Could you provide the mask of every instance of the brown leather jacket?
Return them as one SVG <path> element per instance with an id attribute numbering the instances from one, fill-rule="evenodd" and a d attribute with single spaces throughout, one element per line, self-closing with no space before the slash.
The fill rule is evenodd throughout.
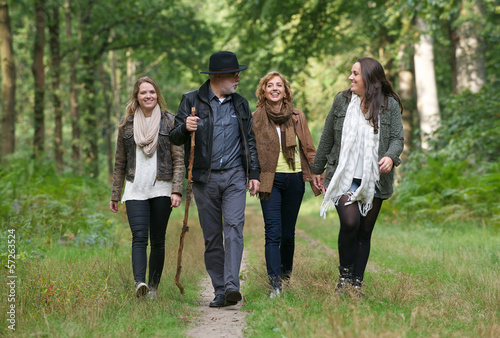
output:
<path id="1" fill-rule="evenodd" d="M 169 136 L 171 128 L 173 128 L 175 116 L 168 112 L 162 112 L 157 147 L 157 180 L 173 180 L 172 193 L 182 195 L 182 188 L 184 172 L 184 162 L 183 164 L 184 152 L 183 147 L 171 144 Z M 111 201 L 119 201 L 121 197 L 123 188 L 124 180 L 133 182 L 135 177 L 136 157 L 136 144 L 134 140 L 133 125 L 134 115 L 128 117 L 126 123 L 118 129 L 118 135 L 116 144 L 115 163 L 113 178 Z"/>
<path id="2" fill-rule="evenodd" d="M 313 184 L 313 175 L 310 167 L 314 160 L 316 152 L 308 125 L 304 113 L 298 109 L 294 108 L 291 118 L 294 125 L 295 132 L 299 140 L 300 148 L 299 147 L 301 169 L 304 182 L 309 182 L 316 197 L 321 193 Z M 272 189 L 275 173 L 275 166 L 278 160 L 279 153 L 267 152 L 269 149 L 261 147 L 258 151 L 259 161 L 261 164 L 269 162 L 273 167 L 273 171 L 262 171 L 260 175 L 261 187 L 265 191 Z M 259 138 L 265 137 L 259 131 L 254 128 L 259 128 L 258 123 L 262 114 L 266 114 L 264 110 L 258 109 L 253 113 L 254 121 L 257 120 L 257 123 L 253 125 L 255 136 L 259 145 Z M 262 197 L 260 198 L 266 198 L 266 196 Z"/>

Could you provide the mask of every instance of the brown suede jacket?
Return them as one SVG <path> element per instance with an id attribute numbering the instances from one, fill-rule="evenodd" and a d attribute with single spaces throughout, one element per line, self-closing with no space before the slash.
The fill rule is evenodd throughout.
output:
<path id="1" fill-rule="evenodd" d="M 296 134 L 299 140 L 300 148 L 299 148 L 301 168 L 304 182 L 309 182 L 316 197 L 321 193 L 313 184 L 313 177 L 310 165 L 311 166 L 314 160 L 316 152 L 306 118 L 304 113 L 298 109 L 294 108 L 293 110 L 292 117 Z M 275 171 L 271 172 L 261 172 L 260 177 L 261 185 L 272 186 L 274 179 Z M 259 161 L 263 161 L 262 157 L 271 155 L 259 152 Z M 260 132 L 254 129 L 255 136 L 258 144 Z M 261 113 L 265 115 L 265 111 L 256 110 L 253 115 Z M 272 160 L 277 163 L 278 159 L 276 158 Z"/>
<path id="2" fill-rule="evenodd" d="M 183 164 L 184 152 L 183 147 L 177 146 L 170 143 L 169 135 L 174 123 L 175 116 L 168 112 L 162 112 L 159 131 L 157 149 L 157 180 L 173 180 L 172 193 L 182 195 L 182 189 L 184 173 L 184 162 Z M 115 163 L 113 178 L 111 201 L 120 201 L 122 192 L 125 179 L 133 183 L 135 177 L 136 159 L 136 144 L 134 140 L 133 122 L 134 115 L 128 117 L 126 123 L 118 129 L 118 135 L 116 144 Z"/>

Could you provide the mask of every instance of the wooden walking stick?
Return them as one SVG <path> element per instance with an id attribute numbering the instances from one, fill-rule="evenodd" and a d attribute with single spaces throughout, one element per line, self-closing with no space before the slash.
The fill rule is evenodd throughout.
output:
<path id="1" fill-rule="evenodd" d="M 191 139 L 190 154 L 188 168 L 188 181 L 186 191 L 185 214 L 184 216 L 183 225 L 180 237 L 180 242 L 178 252 L 177 266 L 177 270 L 175 278 L 175 282 L 181 293 L 183 295 L 185 294 L 184 289 L 179 280 L 180 275 L 182 267 L 182 253 L 185 233 L 189 231 L 189 227 L 187 226 L 189 210 L 189 206 L 192 201 L 192 171 L 194 159 L 195 137 L 195 133 L 193 130 L 191 133 Z M 195 107 L 191 107 L 191 115 L 195 117 Z"/>

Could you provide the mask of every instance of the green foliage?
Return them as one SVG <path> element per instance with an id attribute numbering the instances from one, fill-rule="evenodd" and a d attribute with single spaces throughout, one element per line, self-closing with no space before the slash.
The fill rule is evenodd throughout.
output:
<path id="1" fill-rule="evenodd" d="M 31 243 L 30 248 L 39 248 L 56 243 L 87 245 L 108 245 L 115 233 L 116 228 L 119 224 L 116 217 L 112 217 L 106 205 L 96 208 L 96 201 L 108 200 L 109 190 L 108 186 L 87 177 L 79 177 L 73 174 L 58 174 L 54 163 L 43 160 L 35 160 L 23 158 L 11 158 L 8 162 L 4 163 L 0 172 L 0 215 L 3 229 L 15 229 L 20 242 L 27 244 Z"/>
<path id="2" fill-rule="evenodd" d="M 432 151 L 412 153 L 402 168 L 402 178 L 393 202 L 404 214 L 436 221 L 448 221 L 460 219 L 472 219 L 481 220 L 490 225 L 500 225 L 500 208 L 498 204 L 498 197 L 500 193 L 500 129 L 500 101 L 495 93 L 499 90 L 493 87 L 485 87 L 479 94 L 467 93 L 450 97 L 445 103 L 445 108 L 442 113 L 442 123 L 432 143 Z"/>
<path id="3" fill-rule="evenodd" d="M 500 98 L 498 95 L 498 87 L 486 85 L 480 93 L 474 94 L 468 92 L 461 95 L 453 95 L 444 101 L 444 108 L 442 112 L 442 123 L 432 144 L 433 148 L 439 153 L 449 157 L 449 160 L 457 160 L 468 159 L 476 164 L 476 166 L 486 162 L 496 162 L 500 157 Z"/>

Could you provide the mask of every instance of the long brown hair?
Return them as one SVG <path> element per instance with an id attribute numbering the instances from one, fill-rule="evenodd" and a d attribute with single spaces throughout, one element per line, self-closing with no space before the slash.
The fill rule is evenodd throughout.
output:
<path id="1" fill-rule="evenodd" d="M 125 116 L 123 121 L 120 127 L 125 124 L 129 116 L 134 115 L 136 110 L 139 106 L 139 103 L 137 99 L 139 91 L 140 85 L 145 82 L 151 84 L 154 88 L 157 95 L 157 101 L 162 111 L 167 111 L 167 107 L 166 102 L 160 91 L 159 87 L 153 79 L 149 77 L 145 76 L 138 79 L 134 85 L 133 91 L 130 97 L 125 110 Z"/>
<path id="2" fill-rule="evenodd" d="M 256 106 L 259 107 L 263 106 L 266 100 L 265 96 L 265 92 L 267 84 L 272 78 L 276 76 L 280 77 L 283 83 L 285 90 L 285 94 L 284 101 L 288 102 L 288 103 L 292 102 L 293 98 L 293 93 L 289 84 L 285 77 L 280 73 L 276 71 L 271 71 L 263 77 L 260 80 L 256 90 L 255 94 L 258 100 Z"/>
<path id="3" fill-rule="evenodd" d="M 386 77 L 385 72 L 381 64 L 375 59 L 368 57 L 362 57 L 357 60 L 361 66 L 361 73 L 365 84 L 364 107 L 364 113 L 367 113 L 367 119 L 371 122 L 374 127 L 374 133 L 378 133 L 379 110 L 382 104 L 387 111 L 388 109 L 388 103 L 387 96 L 391 96 L 398 102 L 402 115 L 403 111 L 403 106 L 399 97 Z"/>

